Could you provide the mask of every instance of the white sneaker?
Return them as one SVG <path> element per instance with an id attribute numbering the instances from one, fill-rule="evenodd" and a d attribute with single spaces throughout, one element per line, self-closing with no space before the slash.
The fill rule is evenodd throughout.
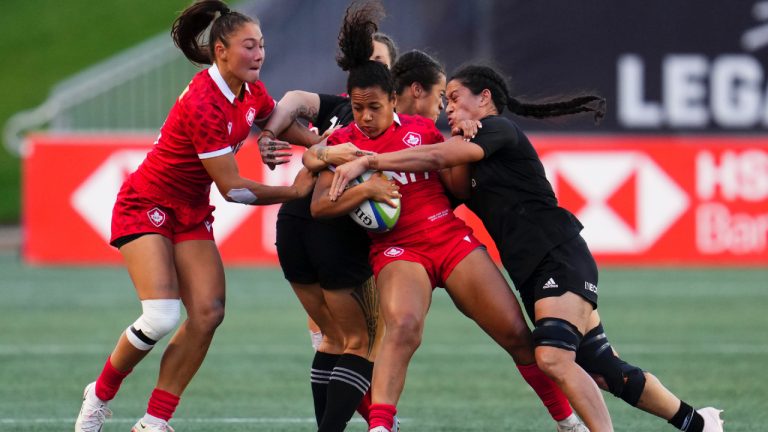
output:
<path id="1" fill-rule="evenodd" d="M 569 417 L 557 422 L 557 432 L 589 432 L 589 430 L 584 424 L 576 415 L 572 413 Z"/>
<path id="2" fill-rule="evenodd" d="M 150 423 L 146 422 L 141 418 L 133 427 L 130 432 L 174 432 L 174 429 L 169 425 L 167 423 L 159 424 Z"/>
<path id="3" fill-rule="evenodd" d="M 107 408 L 107 402 L 99 400 L 95 394 L 95 381 L 85 386 L 83 397 L 83 402 L 75 424 L 75 432 L 101 432 L 103 425 L 108 417 L 112 417 L 112 411 Z"/>
<path id="4" fill-rule="evenodd" d="M 723 411 L 712 407 L 704 407 L 696 411 L 704 418 L 704 423 L 703 432 L 723 432 L 723 425 L 724 421 L 720 419 L 720 413 Z"/>

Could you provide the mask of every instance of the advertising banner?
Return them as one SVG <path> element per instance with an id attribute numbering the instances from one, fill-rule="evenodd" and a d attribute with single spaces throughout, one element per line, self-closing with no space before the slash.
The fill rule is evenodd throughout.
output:
<path id="1" fill-rule="evenodd" d="M 572 211 L 586 225 L 582 235 L 601 264 L 686 265 L 768 265 L 768 138 L 721 136 L 648 136 L 536 135 L 532 137 L 562 206 Z M 32 150 L 24 162 L 23 178 L 24 232 L 23 259 L 29 263 L 50 264 L 120 263 L 120 255 L 108 245 L 112 206 L 123 179 L 139 165 L 155 138 L 151 136 L 35 136 L 30 137 Z M 273 265 L 277 263 L 274 247 L 275 223 L 278 206 L 247 206 L 225 202 L 214 186 L 210 199 L 216 207 L 214 230 L 223 258 L 227 264 Z M 271 171 L 262 164 L 255 144 L 250 138 L 237 156 L 242 175 L 270 185 L 290 184 L 300 165 L 299 150 L 291 163 Z M 456 212 L 467 219 L 494 254 L 495 249 L 479 221 L 462 206 Z"/>

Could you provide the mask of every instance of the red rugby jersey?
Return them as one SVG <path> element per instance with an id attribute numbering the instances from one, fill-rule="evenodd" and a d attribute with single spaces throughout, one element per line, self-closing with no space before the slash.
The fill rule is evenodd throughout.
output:
<path id="1" fill-rule="evenodd" d="M 419 173 L 387 171 L 400 184 L 401 200 L 401 211 L 399 219 L 392 231 L 381 234 L 373 234 L 374 241 L 394 240 L 424 230 L 453 219 L 454 215 L 437 171 Z M 328 145 L 333 145 L 351 142 L 361 149 L 382 153 L 392 152 L 417 146 L 442 142 L 444 138 L 432 121 L 424 117 L 399 114 L 395 114 L 395 121 L 384 133 L 373 139 L 369 138 L 354 122 L 347 126 L 334 132 L 328 139 Z"/>
<path id="2" fill-rule="evenodd" d="M 207 201 L 212 181 L 200 160 L 237 151 L 248 135 L 254 122 L 265 120 L 272 112 L 276 104 L 261 81 L 252 84 L 246 83 L 241 101 L 227 86 L 216 65 L 196 74 L 171 109 L 154 146 L 134 175 L 138 181 L 138 188 L 153 194 L 193 202 Z"/>

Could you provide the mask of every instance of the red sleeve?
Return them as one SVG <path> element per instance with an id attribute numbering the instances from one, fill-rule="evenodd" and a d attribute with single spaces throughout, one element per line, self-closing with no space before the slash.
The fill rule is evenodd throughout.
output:
<path id="1" fill-rule="evenodd" d="M 270 116 L 276 105 L 275 100 L 269 94 L 263 82 L 259 81 L 253 84 L 248 84 L 255 99 L 255 107 L 257 111 L 254 122 L 259 123 L 265 120 Z"/>
<path id="2" fill-rule="evenodd" d="M 352 141 L 351 140 L 349 129 L 353 125 L 351 124 L 347 126 L 336 130 L 327 138 L 326 145 L 330 146 L 344 143 Z"/>
<path id="3" fill-rule="evenodd" d="M 434 144 L 443 142 L 445 139 L 442 134 L 436 126 L 435 123 L 428 119 L 424 119 L 426 120 L 425 127 L 425 134 L 424 132 L 425 139 L 424 144 Z"/>

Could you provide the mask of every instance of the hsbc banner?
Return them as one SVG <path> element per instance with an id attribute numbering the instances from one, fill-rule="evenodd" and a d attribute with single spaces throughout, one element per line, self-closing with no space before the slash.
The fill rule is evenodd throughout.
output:
<path id="1" fill-rule="evenodd" d="M 572 211 L 586 225 L 583 234 L 600 264 L 686 265 L 768 265 L 768 138 L 726 137 L 558 136 L 540 135 L 532 137 L 562 206 Z M 154 136 L 35 136 L 29 137 L 32 150 L 24 161 L 23 182 L 24 260 L 30 263 L 50 264 L 120 263 L 120 255 L 108 245 L 111 211 L 119 188 L 126 176 L 137 167 L 152 144 Z M 257 207 L 225 202 L 214 188 L 210 198 L 216 207 L 214 230 L 224 261 L 229 264 L 274 265 L 277 261 L 274 247 L 277 206 Z M 270 185 L 290 184 L 301 163 L 298 151 L 291 163 L 270 172 L 261 162 L 255 143 L 249 140 L 237 156 L 243 175 Z M 495 255 L 493 244 L 479 221 L 462 206 L 456 211 L 467 220 Z"/>

